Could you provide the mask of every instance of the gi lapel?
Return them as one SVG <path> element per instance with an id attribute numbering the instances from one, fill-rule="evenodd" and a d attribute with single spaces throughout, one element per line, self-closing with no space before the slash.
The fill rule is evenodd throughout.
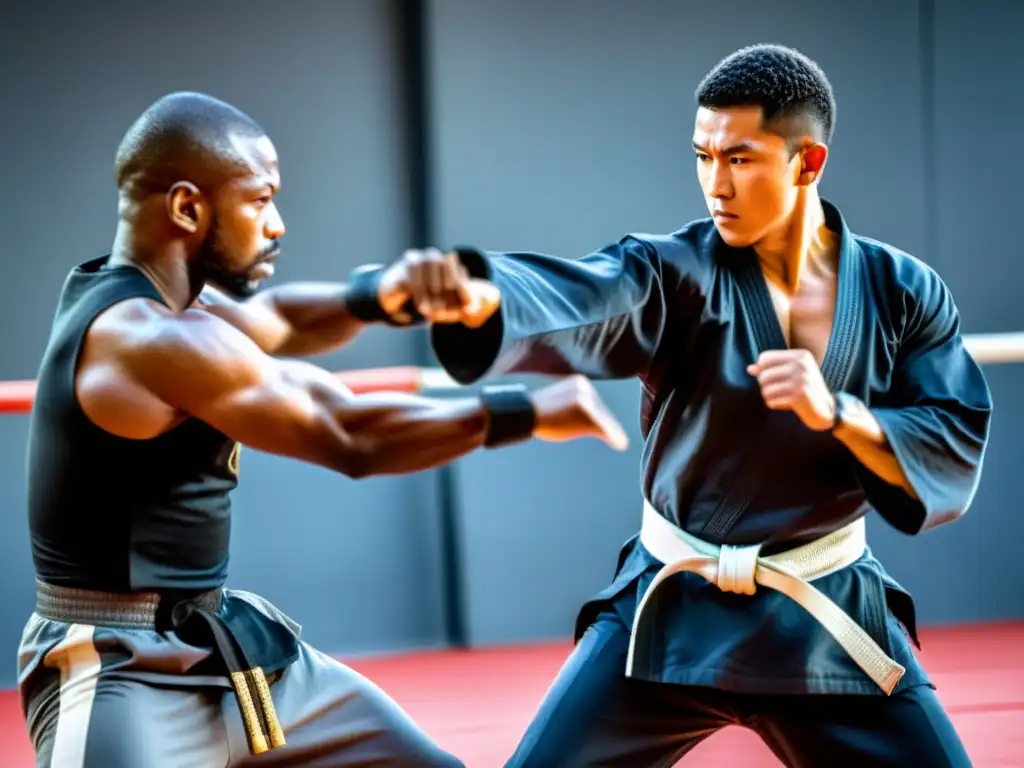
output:
<path id="1" fill-rule="evenodd" d="M 836 302 L 831 333 L 822 366 L 823 379 L 831 391 L 843 391 L 853 366 L 855 352 L 865 319 L 863 279 L 861 265 L 862 254 L 837 208 L 823 200 L 826 222 L 831 230 L 840 234 L 840 250 Z M 774 464 L 785 453 L 777 449 L 799 426 L 789 413 L 770 412 L 758 438 L 753 441 L 731 486 L 700 532 L 709 542 L 722 543 L 762 486 Z M 768 287 L 754 251 L 750 248 L 742 252 L 730 254 L 732 260 L 738 259 L 735 276 L 743 308 L 748 314 L 758 353 L 787 347 Z M 788 422 L 785 426 L 772 428 L 784 420 Z"/>
<path id="2" fill-rule="evenodd" d="M 822 200 L 828 228 L 840 235 L 840 250 L 836 300 L 831 333 L 822 365 L 823 378 L 831 391 L 842 391 L 851 371 L 855 351 L 865 317 L 864 306 L 864 290 L 861 260 L 863 256 L 837 208 Z M 736 278 L 745 308 L 750 315 L 752 329 L 759 352 L 787 348 L 784 335 L 773 305 L 770 292 L 754 251 L 750 248 L 741 252 Z"/>
<path id="3" fill-rule="evenodd" d="M 831 204 L 822 200 L 828 227 L 841 235 L 839 269 L 836 303 L 832 330 L 822 368 L 824 380 L 831 391 L 838 392 L 845 388 L 853 368 L 855 356 L 867 318 L 865 310 L 865 293 L 867 289 L 864 280 L 861 249 L 854 239 L 838 209 Z"/>

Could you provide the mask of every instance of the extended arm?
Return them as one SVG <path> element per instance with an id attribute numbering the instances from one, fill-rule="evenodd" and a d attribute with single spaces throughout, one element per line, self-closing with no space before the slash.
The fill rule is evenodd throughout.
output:
<path id="1" fill-rule="evenodd" d="M 355 270 L 346 283 L 295 282 L 266 290 L 245 301 L 239 301 L 213 286 L 207 286 L 198 299 L 197 306 L 226 321 L 248 336 L 267 354 L 290 356 L 311 356 L 331 351 L 347 343 L 370 323 L 385 323 L 392 326 L 418 326 L 427 313 L 434 322 L 472 321 L 477 313 L 489 314 L 484 306 L 483 293 L 489 287 L 470 279 L 457 258 L 432 249 L 425 251 L 409 251 L 388 267 L 370 266 Z"/>
<path id="2" fill-rule="evenodd" d="M 934 274 L 922 279 L 897 357 L 890 390 L 882 402 L 868 410 L 855 403 L 835 433 L 861 462 L 860 480 L 873 506 L 896 528 L 914 535 L 956 519 L 967 511 L 979 483 L 989 433 L 992 409 L 991 395 L 981 369 L 965 349 L 960 331 L 959 315 L 949 291 Z"/>
<path id="3" fill-rule="evenodd" d="M 293 356 L 305 356 L 326 353 L 342 346 L 354 338 L 368 323 L 352 311 L 349 298 L 351 288 L 346 284 L 304 282 L 287 284 L 266 290 L 247 300 L 240 301 L 211 286 L 206 286 L 197 302 L 202 308 L 230 323 L 248 336 L 266 353 Z"/>
<path id="4" fill-rule="evenodd" d="M 432 346 L 439 361 L 456 381 L 467 384 L 487 375 L 518 372 L 558 375 L 578 372 L 593 379 L 624 378 L 639 374 L 651 363 L 667 329 L 680 278 L 678 268 L 668 264 L 651 242 L 628 236 L 617 243 L 575 261 L 536 253 L 492 253 L 460 251 L 471 275 L 493 282 L 501 292 L 500 310 L 477 330 L 458 324 L 434 325 L 431 329 Z"/>
<path id="5" fill-rule="evenodd" d="M 624 435 L 618 424 L 585 382 L 560 383 L 527 396 L 524 391 L 484 391 L 480 396 L 445 401 L 397 393 L 353 394 L 328 372 L 306 362 L 269 357 L 241 332 L 207 313 L 191 311 L 178 316 L 163 316 L 160 310 L 150 310 L 143 332 L 124 331 L 122 325 L 93 341 L 96 363 L 82 380 L 116 395 L 128 391 L 150 398 L 158 405 L 203 421 L 237 441 L 252 448 L 313 463 L 353 477 L 406 473 L 439 466 L 485 445 L 495 447 L 539 436 L 557 440 L 588 436 L 602 438 L 614 444 Z M 90 391 L 79 390 L 80 397 L 91 399 Z"/>

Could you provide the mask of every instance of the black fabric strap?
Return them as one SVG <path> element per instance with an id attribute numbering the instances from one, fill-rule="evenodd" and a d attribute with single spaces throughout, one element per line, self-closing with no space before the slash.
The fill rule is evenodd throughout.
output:
<path id="1" fill-rule="evenodd" d="M 385 267 L 374 267 L 372 268 L 355 270 L 349 277 L 346 294 L 346 305 L 353 316 L 366 323 L 382 323 L 393 326 L 406 326 L 420 323 L 425 319 L 416 309 L 411 299 L 402 307 L 398 317 L 386 313 L 380 304 L 378 292 L 380 283 Z"/>
<path id="2" fill-rule="evenodd" d="M 212 645 L 219 654 L 234 689 L 250 752 L 254 755 L 260 754 L 273 747 L 284 746 L 284 735 L 268 689 L 261 691 L 261 682 L 266 685 L 262 669 L 252 666 L 244 649 L 220 616 L 188 602 L 178 603 L 172 611 L 172 621 L 180 637 L 195 637 L 205 634 L 213 643 L 206 642 L 201 645 Z"/>
<path id="3" fill-rule="evenodd" d="M 527 389 L 524 385 L 495 385 L 484 387 L 481 392 L 481 398 L 489 417 L 488 430 L 484 445 L 488 448 L 496 448 L 528 440 L 532 435 L 536 425 L 536 411 Z"/>
<path id="4" fill-rule="evenodd" d="M 845 393 L 839 392 L 833 394 L 835 405 L 835 409 L 833 423 L 830 428 L 833 432 L 841 426 L 849 405 L 846 399 Z"/>

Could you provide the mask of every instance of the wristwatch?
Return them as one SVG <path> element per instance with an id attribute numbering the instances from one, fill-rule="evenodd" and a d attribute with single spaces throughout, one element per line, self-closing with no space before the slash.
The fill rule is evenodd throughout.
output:
<path id="1" fill-rule="evenodd" d="M 833 394 L 835 404 L 834 417 L 830 431 L 834 431 L 842 425 L 844 416 L 848 408 L 847 398 L 846 393 L 838 392 Z"/>

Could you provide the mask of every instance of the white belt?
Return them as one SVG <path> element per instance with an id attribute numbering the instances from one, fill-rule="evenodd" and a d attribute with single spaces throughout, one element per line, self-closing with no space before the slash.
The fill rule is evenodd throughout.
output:
<path id="1" fill-rule="evenodd" d="M 716 545 L 705 542 L 683 531 L 661 515 L 645 500 L 640 540 L 649 553 L 665 565 L 654 578 L 637 608 L 627 656 L 627 675 L 633 675 L 634 643 L 642 615 L 653 592 L 667 578 L 683 571 L 696 573 L 726 592 L 753 595 L 758 584 L 781 592 L 802 606 L 827 630 L 861 668 L 887 695 L 891 693 L 906 670 L 887 656 L 870 635 L 827 597 L 808 582 L 840 570 L 858 560 L 866 550 L 866 532 L 863 518 L 819 539 L 796 548 L 767 557 L 759 557 L 760 545 L 744 546 Z"/>

